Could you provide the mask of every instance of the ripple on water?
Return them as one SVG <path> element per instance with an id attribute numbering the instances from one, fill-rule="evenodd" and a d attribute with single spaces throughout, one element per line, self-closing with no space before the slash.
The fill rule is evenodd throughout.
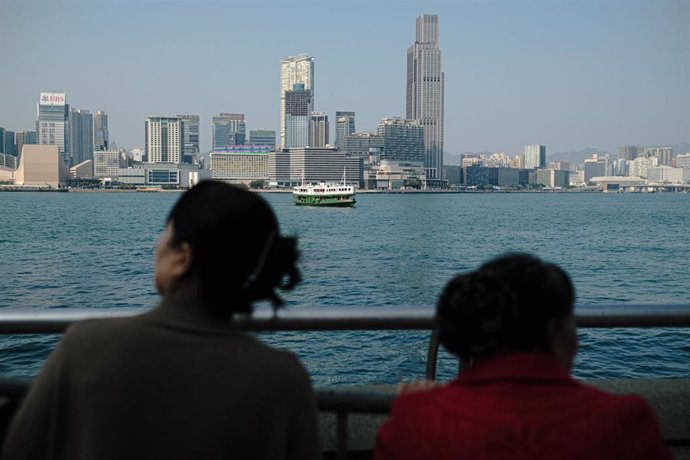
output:
<path id="1" fill-rule="evenodd" d="M 415 305 L 432 305 L 450 276 L 475 267 L 488 258 L 509 251 L 528 251 L 560 264 L 574 279 L 579 303 L 687 303 L 690 298 L 690 264 L 679 262 L 679 255 L 690 253 L 687 223 L 690 218 L 690 202 L 687 194 L 508 194 L 400 195 L 361 195 L 356 208 L 344 210 L 295 207 L 287 194 L 263 195 L 274 206 L 284 233 L 299 236 L 304 281 L 297 289 L 284 295 L 289 309 L 317 306 L 326 308 Z M 149 308 L 159 301 L 152 282 L 154 243 L 178 194 L 62 194 L 0 193 L 2 262 L 0 266 L 0 308 Z M 260 334 L 264 341 L 294 351 L 306 364 L 318 385 L 395 383 L 424 375 L 428 332 L 383 331 L 357 332 L 300 332 Z M 690 377 L 690 331 L 679 329 L 581 330 L 581 346 L 574 373 L 580 378 Z M 35 373 L 56 342 L 56 336 L 0 336 L 0 373 L 29 376 Z M 439 354 L 439 377 L 445 381 L 455 375 L 458 365 L 450 355 Z M 663 231 L 663 238 L 646 238 L 650 230 Z"/>

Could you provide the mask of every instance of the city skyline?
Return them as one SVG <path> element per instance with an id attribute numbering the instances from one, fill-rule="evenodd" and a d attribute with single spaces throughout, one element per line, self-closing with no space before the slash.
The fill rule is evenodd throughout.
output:
<path id="1" fill-rule="evenodd" d="M 338 109 L 356 111 L 359 131 L 374 131 L 380 119 L 405 115 L 405 50 L 414 39 L 413 20 L 422 13 L 438 14 L 443 26 L 440 31 L 446 77 L 445 152 L 488 151 L 517 152 L 530 143 L 547 144 L 550 152 L 578 150 L 588 146 L 614 153 L 620 144 L 659 145 L 690 141 L 688 74 L 688 3 L 680 1 L 583 3 L 501 2 L 487 4 L 435 2 L 367 5 L 367 15 L 357 14 L 366 4 L 355 2 L 352 11 L 334 4 L 329 14 L 297 9 L 272 2 L 193 3 L 167 2 L 164 13 L 148 2 L 141 5 L 141 18 L 128 17 L 113 1 L 51 3 L 7 1 L 0 22 L 0 41 L 6 44 L 6 62 L 14 62 L 13 71 L 0 74 L 0 87 L 5 88 L 0 106 L 0 125 L 15 132 L 33 130 L 36 94 L 57 89 L 66 91 L 69 106 L 108 113 L 110 138 L 128 148 L 144 146 L 140 121 L 153 114 L 199 113 L 201 150 L 210 151 L 211 115 L 223 112 L 246 113 L 247 129 L 279 128 L 278 95 L 279 62 L 287 56 L 307 53 L 316 60 L 319 96 L 314 108 L 332 117 Z M 177 38 L 186 50 L 200 53 L 197 67 L 192 72 L 181 68 L 179 77 L 165 81 L 162 59 L 149 60 L 151 48 L 143 35 L 171 33 L 189 17 L 195 24 Z M 69 33 L 51 37 L 56 46 L 73 54 L 92 55 L 94 33 L 99 33 L 101 58 L 94 74 L 92 60 L 65 60 L 52 55 L 39 55 L 40 43 L 48 32 L 30 26 L 37 11 L 48 16 Z M 311 27 L 268 33 L 277 20 L 258 13 L 270 6 L 281 20 L 289 23 L 302 13 Z M 232 12 L 244 18 L 230 30 L 222 27 L 222 19 Z M 106 26 L 92 18 L 106 13 L 120 27 Z M 352 27 L 352 34 L 332 33 L 336 25 Z M 222 52 L 228 63 L 215 61 L 209 55 Z M 195 47 L 182 43 L 182 35 L 194 37 Z M 532 29 L 523 27 L 526 17 L 540 26 Z M 221 30 L 222 43 L 208 46 Z M 149 23 L 160 12 L 167 20 Z M 243 47 L 233 46 L 234 39 L 242 40 Z"/>

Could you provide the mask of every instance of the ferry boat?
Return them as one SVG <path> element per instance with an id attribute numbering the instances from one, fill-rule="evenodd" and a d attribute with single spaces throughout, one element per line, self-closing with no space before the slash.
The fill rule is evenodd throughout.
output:
<path id="1" fill-rule="evenodd" d="M 333 207 L 352 207 L 356 204 L 354 186 L 346 185 L 344 177 L 342 184 L 332 184 L 321 182 L 315 185 L 302 183 L 302 185 L 293 188 L 293 197 L 295 205 Z"/>

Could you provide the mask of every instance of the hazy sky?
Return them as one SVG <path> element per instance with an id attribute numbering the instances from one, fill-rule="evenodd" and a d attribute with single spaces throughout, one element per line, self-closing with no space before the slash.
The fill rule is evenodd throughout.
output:
<path id="1" fill-rule="evenodd" d="M 155 114 L 170 115 L 187 112 L 201 115 L 201 150 L 210 149 L 211 115 L 221 112 L 245 112 L 248 128 L 279 128 L 279 61 L 286 56 L 307 53 L 315 57 L 315 110 L 327 112 L 333 129 L 335 110 L 356 110 L 357 131 L 374 130 L 380 118 L 405 115 L 406 49 L 414 41 L 414 20 L 421 12 L 440 15 L 440 43 L 446 80 L 445 111 L 445 150 L 454 153 L 469 151 L 521 152 L 525 143 L 545 143 L 550 153 L 594 147 L 613 152 L 621 144 L 659 145 L 690 141 L 690 0 L 612 1 L 259 1 L 120 1 L 110 0 L 68 1 L 2 0 L 0 11 L 0 126 L 13 130 L 34 130 L 37 100 L 41 91 L 64 90 L 71 107 L 108 112 L 111 138 L 128 148 L 144 144 L 144 117 Z"/>

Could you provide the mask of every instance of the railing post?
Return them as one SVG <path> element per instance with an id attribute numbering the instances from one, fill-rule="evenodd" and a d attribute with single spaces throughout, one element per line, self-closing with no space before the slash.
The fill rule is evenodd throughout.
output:
<path id="1" fill-rule="evenodd" d="M 426 369 L 426 373 L 425 378 L 428 380 L 435 380 L 438 354 L 439 344 L 439 333 L 438 328 L 434 328 L 431 333 L 429 341 L 427 356 Z"/>
<path id="2" fill-rule="evenodd" d="M 347 411 L 340 411 L 336 412 L 336 460 L 343 460 L 347 459 L 348 429 L 347 423 L 348 413 Z"/>

